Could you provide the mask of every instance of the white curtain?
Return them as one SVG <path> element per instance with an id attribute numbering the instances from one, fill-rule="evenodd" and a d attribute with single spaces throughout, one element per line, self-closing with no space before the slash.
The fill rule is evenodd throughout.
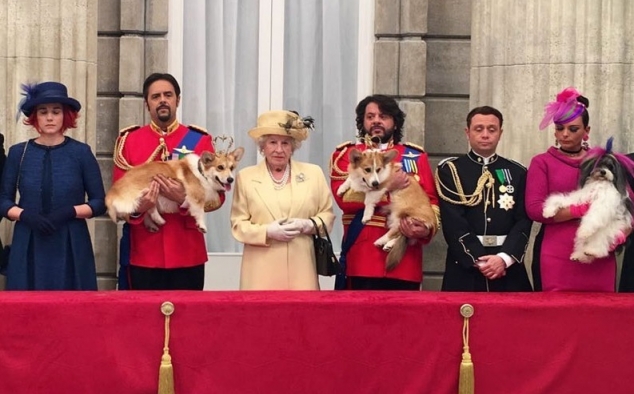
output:
<path id="1" fill-rule="evenodd" d="M 255 164 L 258 159 L 257 148 L 246 132 L 257 123 L 258 83 L 258 44 L 259 2 L 254 0 L 185 0 L 184 5 L 183 79 L 182 84 L 182 123 L 202 125 L 214 136 L 225 134 L 234 137 L 234 146 L 243 146 L 247 151 L 238 168 Z M 284 109 L 296 110 L 303 116 L 311 115 L 316 121 L 316 130 L 295 154 L 296 159 L 321 165 L 327 178 L 330 153 L 338 143 L 354 138 L 357 80 L 358 2 L 333 0 L 285 0 L 284 49 Z M 209 232 L 207 238 L 208 252 L 242 252 L 242 246 L 231 237 L 229 217 L 232 196 L 230 192 L 223 207 L 207 216 Z M 341 223 L 339 219 L 332 234 L 337 250 L 341 237 Z"/>

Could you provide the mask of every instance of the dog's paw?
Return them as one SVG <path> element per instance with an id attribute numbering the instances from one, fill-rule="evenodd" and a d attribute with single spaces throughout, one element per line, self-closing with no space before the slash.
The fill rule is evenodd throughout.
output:
<path id="1" fill-rule="evenodd" d="M 560 208 L 560 206 L 551 202 L 550 203 L 547 201 L 543 209 L 542 216 L 545 218 L 550 218 L 555 216 L 557 212 Z"/>
<path id="2" fill-rule="evenodd" d="M 594 260 L 594 256 L 587 254 L 582 251 L 576 251 L 571 254 L 570 259 L 581 263 L 590 263 Z"/>
<path id="3" fill-rule="evenodd" d="M 198 226 L 198 231 L 204 234 L 208 233 L 207 232 L 207 230 L 206 226 Z"/>
<path id="4" fill-rule="evenodd" d="M 340 197 L 344 195 L 348 188 L 342 185 L 337 190 L 336 194 Z"/>
<path id="5" fill-rule="evenodd" d="M 372 215 L 371 214 L 369 215 L 364 215 L 362 218 L 361 222 L 364 224 L 368 223 L 371 219 Z"/>
<path id="6" fill-rule="evenodd" d="M 374 242 L 374 246 L 379 247 L 383 247 L 383 245 L 385 245 L 388 240 L 386 236 L 385 235 L 381 237 Z"/>

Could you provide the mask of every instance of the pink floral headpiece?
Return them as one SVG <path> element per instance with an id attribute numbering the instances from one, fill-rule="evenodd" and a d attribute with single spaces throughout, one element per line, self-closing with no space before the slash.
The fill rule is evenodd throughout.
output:
<path id="1" fill-rule="evenodd" d="M 559 124 L 567 123 L 581 115 L 585 109 L 585 105 L 576 100 L 581 94 L 573 87 L 568 87 L 561 92 L 556 96 L 556 100 L 547 104 L 544 109 L 544 116 L 539 126 L 540 130 L 542 130 L 549 126 L 549 124 L 553 122 Z"/>

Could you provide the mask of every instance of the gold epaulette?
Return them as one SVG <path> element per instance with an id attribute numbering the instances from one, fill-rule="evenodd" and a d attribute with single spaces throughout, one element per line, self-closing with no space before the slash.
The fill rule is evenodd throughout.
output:
<path id="1" fill-rule="evenodd" d="M 528 169 L 521 163 L 512 159 L 508 159 L 508 158 L 506 159 L 513 163 L 517 165 L 519 167 L 525 171 Z"/>
<path id="2" fill-rule="evenodd" d="M 121 169 L 126 171 L 132 168 L 122 154 L 126 139 L 129 133 L 140 128 L 140 125 L 132 125 L 125 128 L 121 129 L 115 143 L 113 154 L 113 160 L 115 165 Z"/>
<path id="3" fill-rule="evenodd" d="M 133 125 L 129 126 L 120 130 L 119 132 L 119 136 L 123 135 L 129 132 L 139 129 L 142 126 L 136 125 Z"/>
<path id="4" fill-rule="evenodd" d="M 350 146 L 354 146 L 356 144 L 352 141 L 346 141 L 336 146 L 335 150 L 340 150 L 346 147 Z"/>
<path id="5" fill-rule="evenodd" d="M 423 153 L 425 152 L 423 147 L 420 146 L 416 144 L 408 142 L 404 142 L 403 145 L 409 147 L 416 149 Z"/>
<path id="6" fill-rule="evenodd" d="M 187 127 L 191 130 L 193 130 L 199 132 L 203 134 L 208 134 L 208 133 L 206 129 L 196 125 L 188 125 Z"/>
<path id="7" fill-rule="evenodd" d="M 335 153 L 332 155 L 329 167 L 330 167 L 330 176 L 332 180 L 345 180 L 348 175 L 347 168 L 343 169 L 339 167 L 339 161 L 346 153 L 349 147 L 355 146 L 355 143 L 352 141 L 346 141 L 336 147 Z"/>
<path id="8" fill-rule="evenodd" d="M 115 166 L 125 171 L 129 170 L 134 167 L 128 163 L 124 155 L 123 156 L 123 151 L 127 137 L 129 136 L 129 133 L 140 128 L 141 127 L 137 125 L 133 125 L 120 130 L 118 138 L 116 139 L 115 146 L 113 154 L 113 159 Z M 161 142 L 154 151 L 148 158 L 145 163 L 152 161 L 161 153 L 165 154 L 167 151 L 167 146 L 162 137 Z"/>
<path id="9" fill-rule="evenodd" d="M 439 162 L 437 166 L 439 168 L 443 166 L 445 164 L 451 161 L 458 159 L 458 157 L 447 157 Z"/>

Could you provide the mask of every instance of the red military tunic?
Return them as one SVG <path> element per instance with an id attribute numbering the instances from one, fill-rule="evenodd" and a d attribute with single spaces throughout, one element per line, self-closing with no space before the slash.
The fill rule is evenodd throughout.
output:
<path id="1" fill-rule="evenodd" d="M 206 263 L 208 259 L 204 235 L 198 231 L 194 218 L 184 213 L 162 214 L 166 221 L 165 225 L 159 227 L 159 231 L 155 233 L 149 232 L 143 224 L 143 218 L 130 220 L 130 265 L 151 268 L 163 268 L 167 269 L 191 267 Z M 113 177 L 113 183 L 123 176 L 127 169 L 138 166 L 153 160 L 157 161 L 171 159 L 172 154 L 187 153 L 183 146 L 178 146 L 188 132 L 203 133 L 193 151 L 199 155 L 204 151 L 214 152 L 211 136 L 201 129 L 192 126 L 188 127 L 175 122 L 165 135 L 153 124 L 140 127 L 132 126 L 121 131 L 116 143 L 114 156 L 115 162 Z M 225 199 L 224 193 L 220 193 L 220 205 L 209 208 L 213 211 L 221 206 Z"/>
<path id="2" fill-rule="evenodd" d="M 372 244 L 379 238 L 386 233 L 386 214 L 380 212 L 380 207 L 388 204 L 385 198 L 378 206 L 370 222 L 366 223 L 353 246 L 349 250 L 346 257 L 347 265 L 347 276 L 390 278 L 416 282 L 422 282 L 423 244 L 427 244 L 431 238 L 422 240 L 409 246 L 400 264 L 393 270 L 388 272 L 385 268 L 387 253 Z M 347 177 L 347 170 L 349 162 L 349 149 L 353 147 L 363 151 L 367 148 L 365 144 L 356 144 L 349 142 L 339 145 L 331 158 L 330 174 L 331 178 L 331 190 L 336 202 L 343 212 L 344 237 L 347 232 L 350 223 L 357 212 L 364 209 L 363 194 L 348 190 L 341 198 L 336 194 L 337 190 Z M 415 175 L 423 189 L 428 195 L 433 208 L 438 218 L 438 197 L 435 189 L 433 176 L 428 161 L 427 154 L 418 146 L 406 143 L 395 145 L 389 149 L 396 149 L 399 153 L 394 162 L 400 162 L 404 153 L 408 150 L 409 164 L 403 167 L 404 171 Z M 437 228 L 432 228 L 432 235 L 436 233 Z"/>

